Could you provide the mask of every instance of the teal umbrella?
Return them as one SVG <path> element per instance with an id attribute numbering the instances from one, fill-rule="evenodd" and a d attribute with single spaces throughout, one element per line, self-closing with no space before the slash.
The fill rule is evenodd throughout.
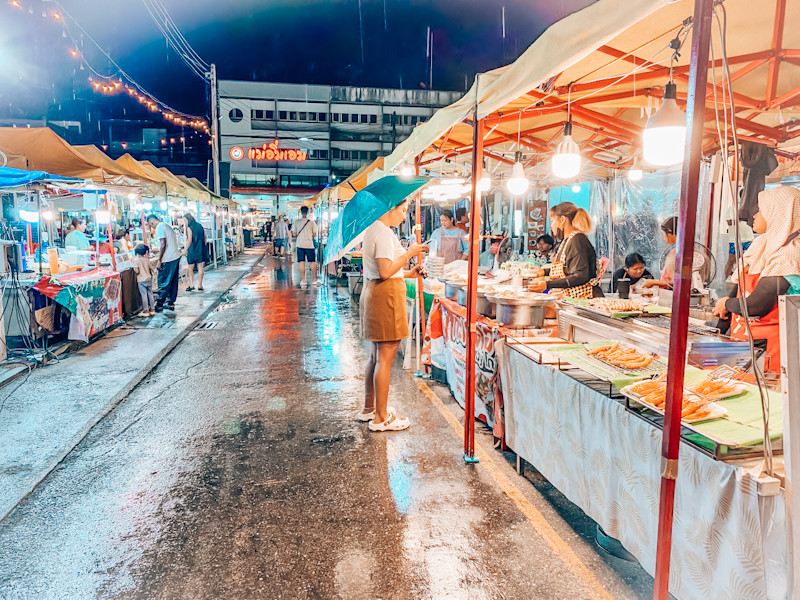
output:
<path id="1" fill-rule="evenodd" d="M 326 264 L 340 259 L 362 241 L 365 230 L 382 216 L 423 187 L 430 181 L 429 177 L 402 178 L 397 176 L 385 176 L 355 194 L 331 226 L 325 251 L 324 262 Z"/>

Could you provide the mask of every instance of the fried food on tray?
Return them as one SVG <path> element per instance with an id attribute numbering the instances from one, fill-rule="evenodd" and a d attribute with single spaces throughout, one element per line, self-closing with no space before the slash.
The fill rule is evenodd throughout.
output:
<path id="1" fill-rule="evenodd" d="M 611 312 L 640 311 L 642 310 L 642 306 L 637 303 L 622 299 L 622 300 L 606 298 L 594 298 L 588 300 L 589 306 L 597 309 Z"/>
<path id="2" fill-rule="evenodd" d="M 655 358 L 651 355 L 641 354 L 633 348 L 621 348 L 618 342 L 617 343 L 598 347 L 587 351 L 587 355 L 595 357 L 616 366 L 627 369 L 640 369 L 649 366 Z"/>
<path id="3" fill-rule="evenodd" d="M 707 398 L 717 398 L 735 394 L 739 392 L 741 388 L 738 384 L 729 380 L 721 379 L 723 380 L 705 380 L 699 384 L 689 388 L 692 392 Z"/>
<path id="4" fill-rule="evenodd" d="M 642 402 L 650 405 L 662 411 L 665 409 L 666 399 L 666 383 L 655 380 L 632 385 L 628 389 L 639 397 Z M 682 403 L 681 419 L 687 421 L 697 421 L 706 418 L 711 412 L 711 400 L 690 393 L 684 392 Z"/>

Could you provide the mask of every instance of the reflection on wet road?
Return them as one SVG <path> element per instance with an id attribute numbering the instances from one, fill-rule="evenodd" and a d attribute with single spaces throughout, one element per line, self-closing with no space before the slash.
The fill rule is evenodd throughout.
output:
<path id="1" fill-rule="evenodd" d="M 582 598 L 595 596 L 535 533 L 526 519 L 478 467 L 463 465 L 460 442 L 445 419 L 418 389 L 412 377 L 396 368 L 391 401 L 412 417 L 412 430 L 394 434 L 371 434 L 352 418 L 362 404 L 364 348 L 357 334 L 356 313 L 349 298 L 328 288 L 309 290 L 294 289 L 287 261 L 267 260 L 236 287 L 208 319 L 218 323 L 214 329 L 193 332 L 64 462 L 0 527 L 0 598 L 264 599 L 479 599 Z M 604 566 L 603 579 L 619 598 L 640 597 Z"/>

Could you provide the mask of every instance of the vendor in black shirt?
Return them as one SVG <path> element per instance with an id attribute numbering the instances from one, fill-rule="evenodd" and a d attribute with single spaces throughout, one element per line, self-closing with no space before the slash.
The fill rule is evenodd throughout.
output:
<path id="1" fill-rule="evenodd" d="M 653 276 L 646 268 L 646 262 L 642 255 L 637 253 L 630 253 L 625 260 L 625 267 L 621 268 L 614 273 L 612 279 L 612 292 L 616 292 L 619 279 L 630 279 L 630 285 L 632 290 L 641 279 L 654 280 Z"/>
<path id="2" fill-rule="evenodd" d="M 563 202 L 551 208 L 550 213 L 553 229 L 559 239 L 563 240 L 556 254 L 553 258 L 549 282 L 540 282 L 532 285 L 531 291 L 543 291 L 547 289 L 562 292 L 564 296 L 574 298 L 603 297 L 597 276 L 598 264 L 595 250 L 586 235 L 592 228 L 591 219 L 586 211 L 577 207 L 572 202 Z"/>

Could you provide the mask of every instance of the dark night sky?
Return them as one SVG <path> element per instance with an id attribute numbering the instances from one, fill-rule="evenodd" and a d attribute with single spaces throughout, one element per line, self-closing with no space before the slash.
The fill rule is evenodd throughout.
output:
<path id="1" fill-rule="evenodd" d="M 361 0 L 364 62 L 362 58 L 358 0 L 331 0 L 324 2 L 305 0 L 265 2 L 261 0 L 162 0 L 192 46 L 208 62 L 217 62 L 220 78 L 306 83 L 417 88 L 426 80 L 426 32 L 428 25 L 435 31 L 433 88 L 463 91 L 477 73 L 512 62 L 549 24 L 595 0 Z M 78 71 L 78 61 L 70 57 L 71 38 L 63 36 L 63 25 L 41 15 L 56 8 L 52 2 L 17 0 L 23 8 L 15 9 L 5 0 L 0 6 L 0 117 L 39 118 L 52 104 L 68 103 L 74 97 L 86 97 L 90 70 Z M 159 99 L 187 113 L 205 114 L 204 84 L 187 70 L 175 53 L 169 50 L 141 0 L 61 0 L 65 9 L 136 80 Z M 84 35 L 83 52 L 88 62 L 101 73 L 114 73 L 108 63 Z M 115 100 L 97 97 L 94 104 L 139 106 L 125 97 Z M 506 6 L 506 39 L 502 38 L 501 7 Z M 79 39 L 80 32 L 67 17 L 70 33 Z"/>

